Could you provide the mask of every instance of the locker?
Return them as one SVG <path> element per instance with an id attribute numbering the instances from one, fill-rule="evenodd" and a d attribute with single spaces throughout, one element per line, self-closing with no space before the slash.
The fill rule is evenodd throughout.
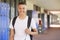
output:
<path id="1" fill-rule="evenodd" d="M 0 40 L 8 40 L 9 38 L 9 12 L 10 8 L 8 3 L 4 3 L 0 2 Z"/>

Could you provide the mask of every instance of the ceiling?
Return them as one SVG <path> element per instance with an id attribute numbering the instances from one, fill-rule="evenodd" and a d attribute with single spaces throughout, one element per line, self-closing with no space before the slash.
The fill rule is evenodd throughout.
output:
<path id="1" fill-rule="evenodd" d="M 59 11 L 60 11 L 60 0 L 28 0 L 35 4 L 48 10 Z"/>

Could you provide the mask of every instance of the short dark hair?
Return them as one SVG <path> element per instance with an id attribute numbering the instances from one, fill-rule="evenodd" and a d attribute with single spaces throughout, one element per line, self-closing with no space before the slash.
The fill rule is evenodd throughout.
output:
<path id="1" fill-rule="evenodd" d="M 23 2 L 19 2 L 18 5 L 25 5 L 27 4 Z"/>

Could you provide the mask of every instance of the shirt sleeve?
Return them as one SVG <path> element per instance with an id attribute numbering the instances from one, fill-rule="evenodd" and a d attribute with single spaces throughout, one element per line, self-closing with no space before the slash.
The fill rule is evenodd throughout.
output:
<path id="1" fill-rule="evenodd" d="M 13 29 L 12 20 L 13 20 L 12 18 L 9 26 L 10 29 Z"/>
<path id="2" fill-rule="evenodd" d="M 31 28 L 36 29 L 36 22 L 32 17 L 31 24 Z"/>

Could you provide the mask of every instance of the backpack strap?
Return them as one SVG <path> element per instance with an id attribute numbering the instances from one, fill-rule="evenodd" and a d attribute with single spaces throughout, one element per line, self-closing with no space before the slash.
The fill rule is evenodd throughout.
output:
<path id="1" fill-rule="evenodd" d="M 31 23 L 31 17 L 28 17 L 28 19 L 27 28 L 29 28 Z"/>
<path id="2" fill-rule="evenodd" d="M 14 17 L 12 23 L 14 29 L 15 22 L 17 17 L 18 16 Z"/>
<path id="3" fill-rule="evenodd" d="M 29 28 L 31 24 L 31 19 L 33 18 L 29 17 L 28 16 L 28 21 L 27 28 Z M 33 36 L 31 35 L 30 34 L 30 39 L 32 40 Z M 31 30 L 32 31 L 33 31 L 32 27 Z"/>

